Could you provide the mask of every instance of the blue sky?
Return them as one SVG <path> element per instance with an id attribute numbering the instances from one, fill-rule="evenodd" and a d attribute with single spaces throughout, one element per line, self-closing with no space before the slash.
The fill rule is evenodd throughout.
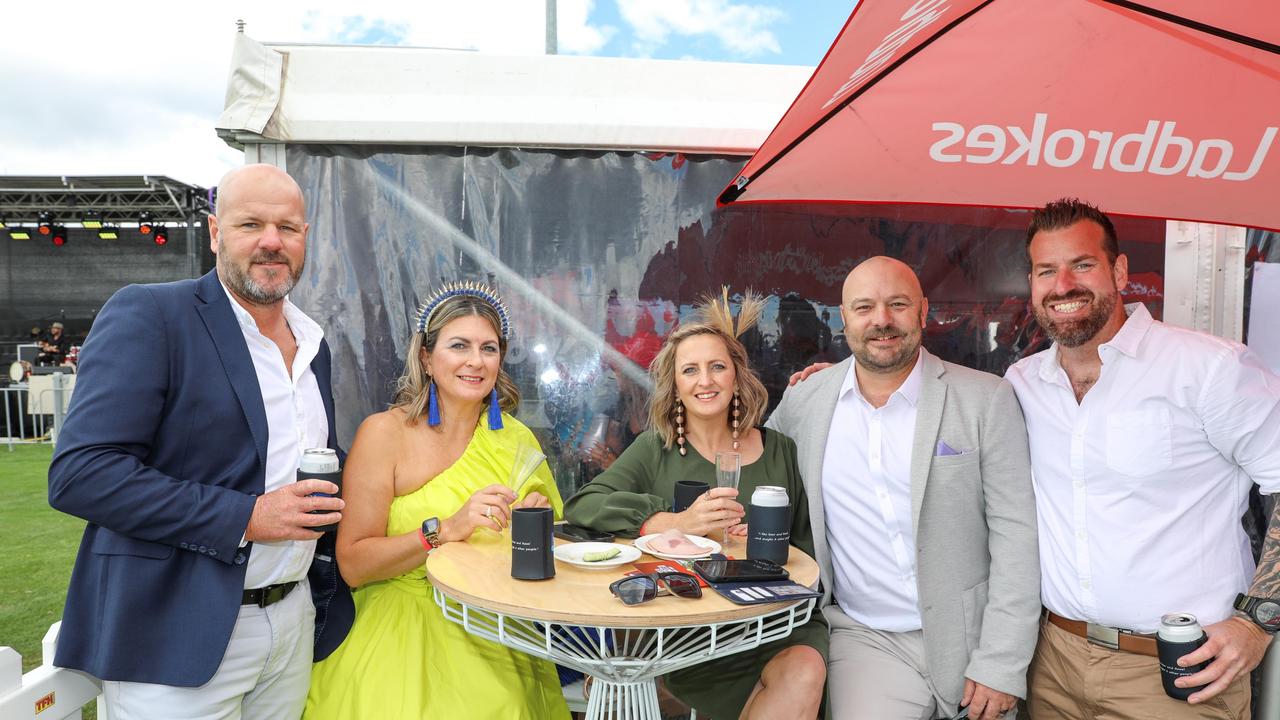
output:
<path id="1" fill-rule="evenodd" d="M 822 0 L 795 2 L 732 3 L 737 8 L 753 8 L 767 17 L 762 20 L 759 27 L 777 38 L 777 51 L 762 45 L 756 53 L 726 46 L 722 39 L 709 32 L 681 33 L 672 26 L 669 42 L 653 49 L 648 55 L 660 59 L 675 59 L 690 58 L 739 62 L 758 62 L 797 65 L 817 65 L 851 12 L 853 2 Z M 619 28 L 619 32 L 596 54 L 611 56 L 625 56 L 641 54 L 635 47 L 638 43 L 635 30 L 621 15 L 618 2 L 608 0 L 594 4 L 590 19 L 599 24 Z M 647 0 L 646 5 L 661 5 L 664 0 Z"/>
<path id="2" fill-rule="evenodd" d="M 601 29 L 601 43 L 576 44 L 562 41 L 561 52 L 617 57 L 641 57 L 803 65 L 816 65 L 852 11 L 854 0 L 817 0 L 802 2 L 739 2 L 723 0 L 562 0 L 561 16 L 585 11 L 585 25 Z M 394 19 L 353 15 L 327 33 L 332 41 L 353 44 L 414 45 L 413 21 L 408 18 Z M 535 23 L 523 23 L 535 40 L 543 30 Z M 525 0 L 535 12 L 546 6 L 537 0 Z M 574 19 L 566 17 L 564 31 L 572 33 Z M 468 40 L 460 38 L 459 46 L 473 46 Z M 322 19 L 323 13 L 312 11 L 311 15 Z"/>
<path id="3" fill-rule="evenodd" d="M 215 3 L 133 0 L 127 4 L 86 0 L 5 3 L 6 42 L 0 46 L 0 98 L 12 99 L 0 113 L 0 175 L 162 174 L 200 185 L 213 185 L 224 171 L 243 162 L 241 155 L 216 137 L 213 127 L 222 109 L 236 20 L 245 20 L 249 36 L 268 42 L 392 44 L 469 49 L 498 55 L 543 53 L 545 6 L 542 0 L 363 0 L 358 5 L 344 0 L 221 0 Z M 816 66 L 852 10 L 854 0 L 558 0 L 559 52 L 569 54 Z"/>

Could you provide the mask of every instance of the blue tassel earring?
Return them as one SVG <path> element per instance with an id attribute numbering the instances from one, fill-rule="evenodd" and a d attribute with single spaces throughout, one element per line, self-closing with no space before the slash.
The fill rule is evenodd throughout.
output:
<path id="1" fill-rule="evenodd" d="M 491 430 L 498 430 L 503 429 L 503 423 L 501 415 L 501 410 L 499 397 L 495 386 L 491 393 L 491 400 L 488 412 L 488 423 Z"/>
<path id="2" fill-rule="evenodd" d="M 436 387 L 433 381 L 429 381 L 428 414 L 428 425 L 433 427 L 438 426 L 441 422 L 441 417 L 436 392 Z"/>

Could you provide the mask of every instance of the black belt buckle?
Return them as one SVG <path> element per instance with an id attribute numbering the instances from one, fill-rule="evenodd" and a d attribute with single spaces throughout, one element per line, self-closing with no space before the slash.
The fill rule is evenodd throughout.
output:
<path id="1" fill-rule="evenodd" d="M 255 605 L 262 609 L 284 599 L 298 583 L 294 581 L 287 583 L 272 585 L 261 588 L 244 591 L 242 605 Z"/>

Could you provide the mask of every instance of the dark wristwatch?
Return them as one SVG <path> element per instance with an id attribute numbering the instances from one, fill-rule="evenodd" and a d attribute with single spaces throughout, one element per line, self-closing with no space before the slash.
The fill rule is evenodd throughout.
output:
<path id="1" fill-rule="evenodd" d="M 1280 600 L 1255 597 L 1242 594 L 1238 594 L 1233 605 L 1235 609 L 1248 615 L 1250 619 L 1267 633 L 1274 633 L 1280 629 Z"/>
<path id="2" fill-rule="evenodd" d="M 426 548 L 429 551 L 441 545 L 439 538 L 440 522 L 437 517 L 431 517 L 423 521 L 420 532 L 420 538 Z"/>

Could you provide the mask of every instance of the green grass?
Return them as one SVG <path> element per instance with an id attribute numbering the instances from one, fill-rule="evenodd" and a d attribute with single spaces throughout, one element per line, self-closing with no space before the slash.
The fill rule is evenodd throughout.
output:
<path id="1" fill-rule="evenodd" d="M 0 444 L 0 548 L 5 549 L 0 554 L 0 646 L 11 646 L 21 654 L 24 673 L 42 664 L 41 642 L 50 625 L 61 617 L 68 583 L 85 521 L 54 511 L 47 503 L 47 475 L 53 449 L 51 445 L 17 445 L 11 454 L 5 444 Z M 91 702 L 83 708 L 83 717 L 89 720 L 96 718 L 96 706 Z"/>
<path id="2" fill-rule="evenodd" d="M 68 582 L 85 522 L 58 512 L 49 507 L 47 500 L 47 474 L 53 448 L 48 445 L 18 445 L 11 454 L 5 445 L 0 444 L 0 549 L 0 646 L 11 646 L 22 655 L 24 672 L 41 665 L 41 640 L 51 624 L 61 617 Z"/>

